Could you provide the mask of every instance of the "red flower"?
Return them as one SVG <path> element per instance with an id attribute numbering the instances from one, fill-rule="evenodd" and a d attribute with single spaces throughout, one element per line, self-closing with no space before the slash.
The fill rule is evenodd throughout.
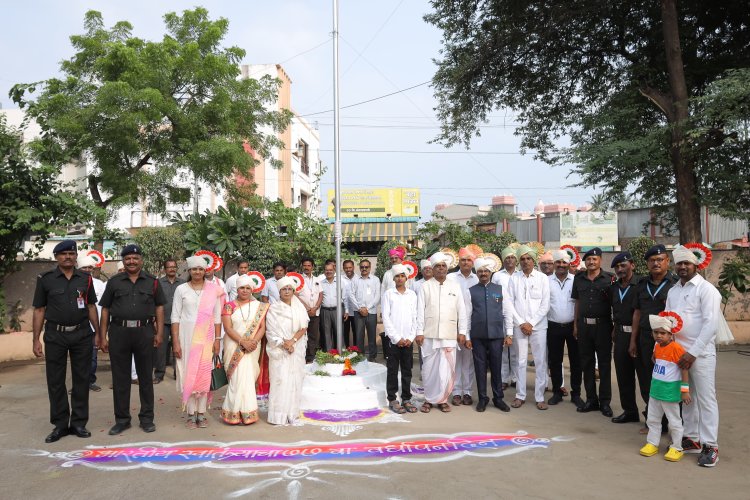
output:
<path id="1" fill-rule="evenodd" d="M 351 346 L 346 349 L 350 352 L 352 352 L 359 353 L 360 351 L 357 346 Z"/>
<path id="2" fill-rule="evenodd" d="M 661 311 L 658 315 L 662 317 L 668 317 L 672 323 L 673 326 L 670 333 L 674 334 L 680 332 L 683 326 L 683 321 L 681 317 L 676 313 L 672 311 Z"/>
<path id="3" fill-rule="evenodd" d="M 328 351 L 328 355 L 329 354 L 336 356 L 334 355 L 338 355 L 340 354 L 338 350 L 334 349 L 332 349 Z"/>

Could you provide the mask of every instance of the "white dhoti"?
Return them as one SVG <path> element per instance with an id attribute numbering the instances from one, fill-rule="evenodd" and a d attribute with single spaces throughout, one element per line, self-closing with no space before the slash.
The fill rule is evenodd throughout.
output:
<path id="1" fill-rule="evenodd" d="M 518 379 L 516 389 L 516 398 L 520 400 L 526 400 L 526 383 L 528 351 L 530 344 L 535 366 L 535 402 L 544 402 L 544 395 L 547 383 L 547 330 L 533 330 L 532 334 L 528 336 L 524 335 L 518 327 L 514 327 L 514 341 L 519 353 L 518 364 Z"/>
<path id="2" fill-rule="evenodd" d="M 426 402 L 433 404 L 447 403 L 453 389 L 455 381 L 456 355 L 456 341 L 425 338 L 422 347 L 422 379 L 424 387 L 424 394 Z"/>
<path id="3" fill-rule="evenodd" d="M 693 403 L 682 406 L 682 415 L 684 427 L 684 436 L 688 437 L 697 442 L 718 448 L 719 410 L 716 395 L 715 383 L 716 353 L 712 352 L 698 356 L 695 360 L 689 371 L 690 395 Z"/>
<path id="4" fill-rule="evenodd" d="M 453 395 L 471 395 L 473 389 L 473 385 L 475 377 L 473 354 L 471 349 L 459 346 L 456 353 L 455 382 L 453 390 Z"/>

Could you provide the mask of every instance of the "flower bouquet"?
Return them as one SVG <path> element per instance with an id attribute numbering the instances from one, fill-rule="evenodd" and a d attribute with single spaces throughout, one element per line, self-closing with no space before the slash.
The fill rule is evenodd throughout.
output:
<path id="1" fill-rule="evenodd" d="M 356 346 L 351 346 L 344 349 L 340 352 L 335 349 L 324 351 L 320 350 L 316 352 L 315 361 L 318 365 L 335 364 L 344 364 L 348 361 L 353 366 L 365 360 L 366 358 Z"/>
<path id="2" fill-rule="evenodd" d="M 356 371 L 352 368 L 351 359 L 346 359 L 344 363 L 344 367 L 345 367 L 342 372 L 343 377 L 344 376 L 351 375 L 356 375 Z"/>

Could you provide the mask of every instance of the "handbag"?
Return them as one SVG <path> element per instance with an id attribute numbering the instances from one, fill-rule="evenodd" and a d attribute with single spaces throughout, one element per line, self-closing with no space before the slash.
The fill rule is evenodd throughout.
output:
<path id="1" fill-rule="evenodd" d="M 228 380 L 225 369 L 221 360 L 218 355 L 213 355 L 213 368 L 211 372 L 211 381 L 210 390 L 215 391 L 228 384 Z"/>

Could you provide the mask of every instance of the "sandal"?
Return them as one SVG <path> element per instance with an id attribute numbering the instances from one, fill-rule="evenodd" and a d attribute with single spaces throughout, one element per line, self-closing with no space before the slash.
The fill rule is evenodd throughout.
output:
<path id="1" fill-rule="evenodd" d="M 523 400 L 521 400 L 517 398 L 511 403 L 511 407 L 514 408 L 519 408 L 526 402 Z"/>
<path id="2" fill-rule="evenodd" d="M 185 422 L 186 428 L 193 430 L 198 428 L 195 417 L 194 415 L 188 415 L 187 421 Z"/>
<path id="3" fill-rule="evenodd" d="M 565 387 L 561 387 L 560 390 L 563 396 L 568 396 L 568 391 Z"/>
<path id="4" fill-rule="evenodd" d="M 451 412 L 451 406 L 446 403 L 441 403 L 437 405 L 437 407 L 441 412 L 446 413 Z"/>
<path id="5" fill-rule="evenodd" d="M 389 404 L 390 409 L 395 413 L 399 414 L 403 414 L 407 411 L 400 405 L 398 401 L 391 401 Z"/>
<path id="6" fill-rule="evenodd" d="M 454 406 L 458 406 L 462 405 L 462 397 L 459 395 L 454 395 L 452 399 L 452 403 Z"/>
<path id="7" fill-rule="evenodd" d="M 544 402 L 537 402 L 536 405 L 537 409 L 542 410 L 547 410 L 548 408 L 547 404 Z"/>
<path id="8" fill-rule="evenodd" d="M 415 413 L 418 411 L 416 406 L 409 401 L 407 401 L 402 405 L 405 410 L 410 413 Z"/>
<path id="9" fill-rule="evenodd" d="M 421 407 L 420 411 L 423 413 L 429 413 L 431 410 L 433 406 L 432 404 L 428 402 L 424 402 Z"/>
<path id="10" fill-rule="evenodd" d="M 196 417 L 196 421 L 198 428 L 207 428 L 208 424 L 207 419 L 204 415 L 199 415 Z"/>

